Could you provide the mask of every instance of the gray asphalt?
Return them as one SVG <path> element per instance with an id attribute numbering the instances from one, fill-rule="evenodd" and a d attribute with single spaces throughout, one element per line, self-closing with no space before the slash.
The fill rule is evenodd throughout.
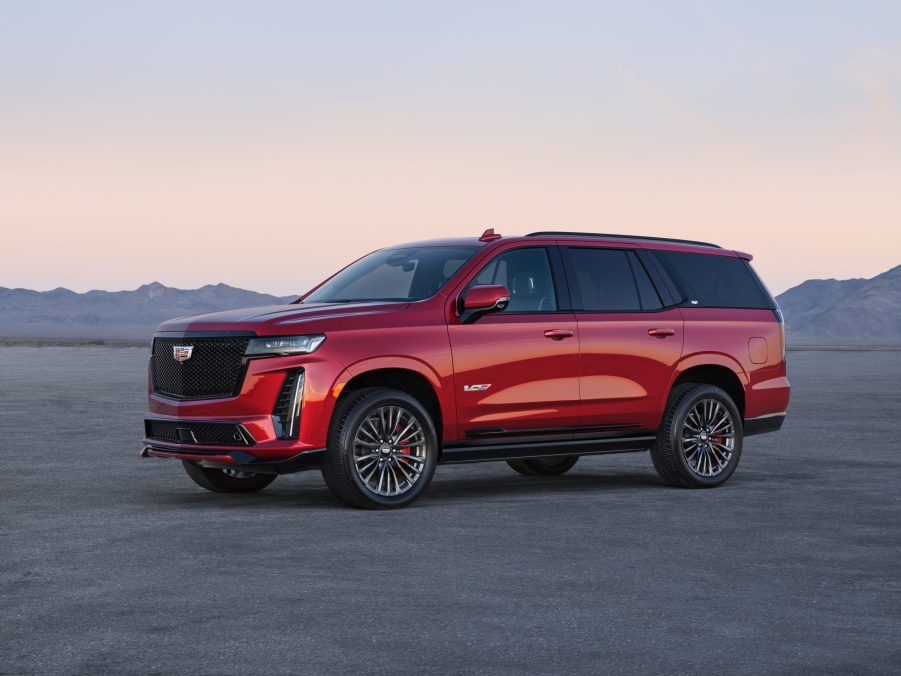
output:
<path id="1" fill-rule="evenodd" d="M 279 478 L 267 491 L 251 497 L 209 494 L 192 484 L 177 462 L 138 459 L 145 398 L 145 350 L 129 348 L 22 348 L 0 348 L 0 673 L 530 673 L 897 673 L 901 664 L 901 422 L 901 353 L 807 352 L 789 354 L 795 397 L 783 432 L 749 439 L 738 471 L 728 485 L 712 491 L 679 490 L 661 485 L 646 454 L 584 458 L 563 478 L 525 478 L 499 463 L 439 468 L 430 490 L 411 509 L 361 513 L 334 502 L 317 472 Z"/>

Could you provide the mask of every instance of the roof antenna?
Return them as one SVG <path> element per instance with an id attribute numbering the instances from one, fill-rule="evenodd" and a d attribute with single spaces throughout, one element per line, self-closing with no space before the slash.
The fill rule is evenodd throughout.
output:
<path id="1" fill-rule="evenodd" d="M 494 229 L 490 228 L 485 230 L 479 239 L 479 241 L 489 243 L 497 240 L 502 238 L 502 234 L 496 234 Z"/>

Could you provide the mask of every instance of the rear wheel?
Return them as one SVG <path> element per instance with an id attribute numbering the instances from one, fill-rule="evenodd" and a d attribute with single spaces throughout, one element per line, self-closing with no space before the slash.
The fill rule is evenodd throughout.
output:
<path id="1" fill-rule="evenodd" d="M 437 434 L 429 413 L 414 397 L 402 391 L 379 388 L 370 388 L 350 394 L 338 404 L 334 416 L 322 472 L 327 485 L 338 498 L 350 506 L 369 509 L 384 509 L 402 507 L 415 501 L 431 481 L 438 458 Z"/>
<path id="2" fill-rule="evenodd" d="M 726 482 L 734 472 L 739 462 L 742 448 L 743 433 L 740 413 L 730 396 L 718 386 L 700 384 L 686 384 L 673 388 L 656 441 L 650 452 L 655 467 L 662 479 L 671 485 L 694 488 L 705 488 L 718 486 Z"/>
<path id="3" fill-rule="evenodd" d="M 204 467 L 193 461 L 182 460 L 183 465 L 186 472 L 191 479 L 200 486 L 210 491 L 232 493 L 246 493 L 259 491 L 271 484 L 275 479 L 277 475 L 257 474 L 237 469 L 216 469 Z"/>
<path id="4" fill-rule="evenodd" d="M 508 460 L 507 464 L 516 471 L 527 476 L 551 476 L 562 475 L 574 466 L 578 460 L 579 456 L 565 456 L 561 457 L 546 457 L 517 460 Z"/>

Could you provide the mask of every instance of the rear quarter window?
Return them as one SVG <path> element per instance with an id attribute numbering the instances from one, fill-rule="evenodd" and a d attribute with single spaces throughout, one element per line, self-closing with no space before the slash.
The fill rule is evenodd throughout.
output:
<path id="1" fill-rule="evenodd" d="M 746 261 L 739 257 L 655 250 L 653 255 L 671 278 L 679 287 L 688 304 L 697 306 L 756 309 L 770 309 L 774 304 L 764 291 Z"/>

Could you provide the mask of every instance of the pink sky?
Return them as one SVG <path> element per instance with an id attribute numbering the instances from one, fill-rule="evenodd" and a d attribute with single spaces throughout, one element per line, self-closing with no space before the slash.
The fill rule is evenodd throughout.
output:
<path id="1" fill-rule="evenodd" d="M 901 262 L 901 15 L 893 4 L 865 3 L 866 12 L 800 2 L 788 15 L 765 3 L 740 10 L 698 3 L 672 17 L 664 2 L 614 8 L 581 2 L 553 12 L 548 5 L 461 5 L 451 14 L 392 4 L 379 16 L 324 8 L 261 13 L 198 3 L 170 22 L 179 5 L 85 10 L 52 4 L 12 10 L 0 31 L 0 204 L 1 286 L 128 289 L 153 280 L 186 288 L 220 282 L 280 294 L 302 291 L 350 260 L 381 246 L 430 237 L 476 235 L 489 226 L 507 235 L 547 229 L 608 231 L 699 239 L 754 253 L 757 269 L 776 293 L 809 277 L 872 276 Z"/>

